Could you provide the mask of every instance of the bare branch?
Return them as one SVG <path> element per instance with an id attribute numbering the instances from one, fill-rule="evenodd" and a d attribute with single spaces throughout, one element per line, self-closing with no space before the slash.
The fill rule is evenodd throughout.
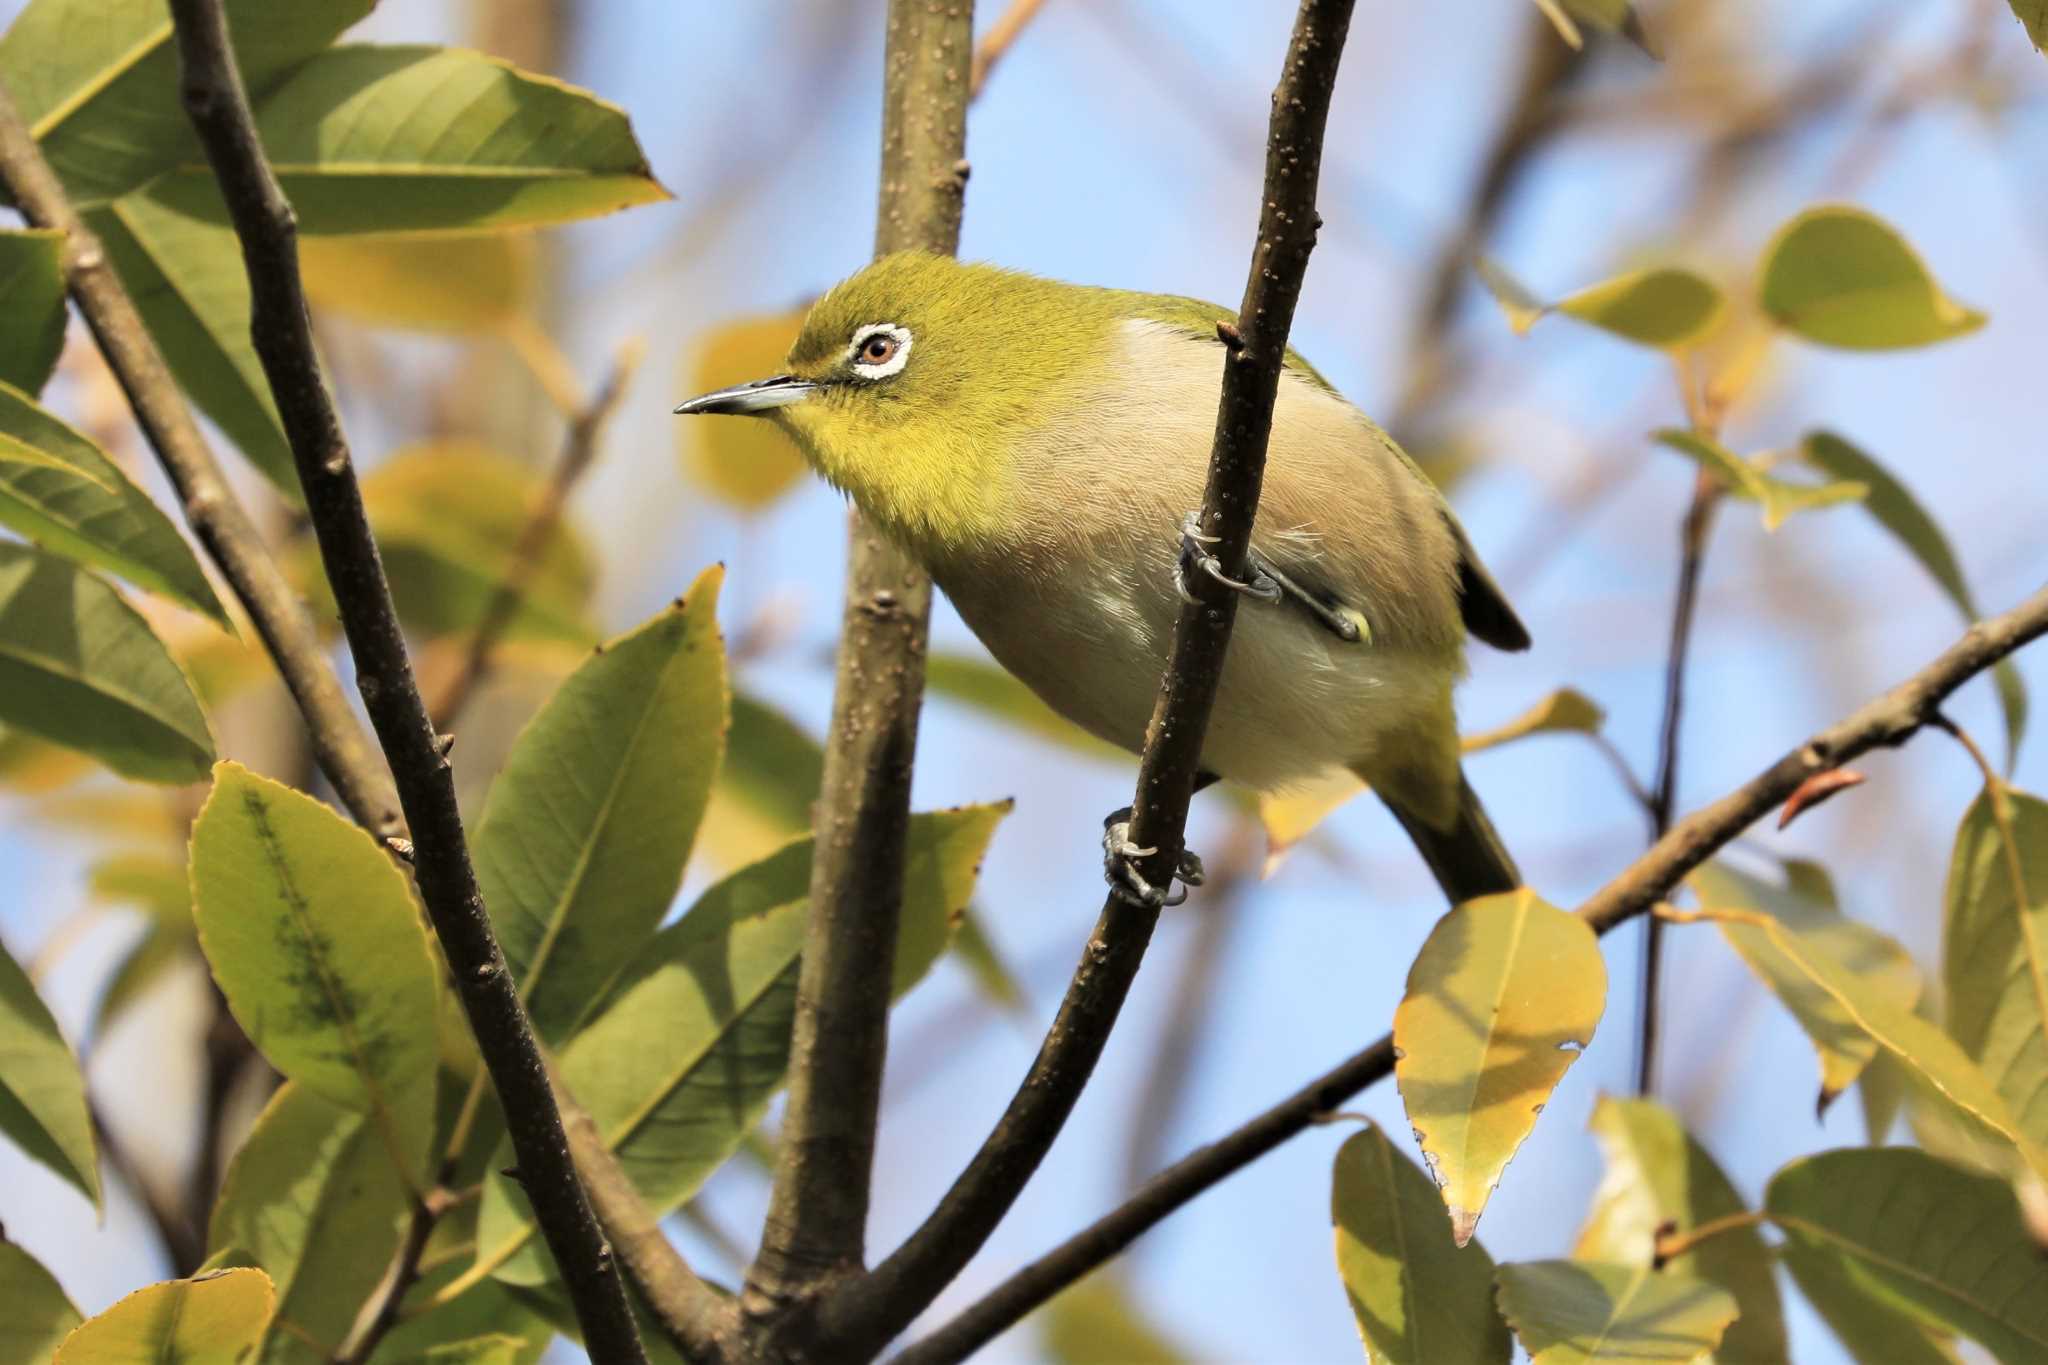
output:
<path id="1" fill-rule="evenodd" d="M 1002 59 L 1043 5 L 1044 0 L 1014 0 L 990 27 L 974 51 L 970 79 L 970 100 L 980 95 L 992 70 Z"/>
<path id="2" fill-rule="evenodd" d="M 1781 803 L 1815 774 L 1840 768 L 1876 748 L 1900 746 L 1925 726 L 1939 724 L 1939 708 L 1954 690 L 2048 631 L 2048 585 L 2016 608 L 1976 625 L 1923 670 L 1783 756 L 1740 788 L 1675 825 L 1638 859 L 1576 911 L 1600 935 L 1654 907 L 1692 871 Z M 1336 1109 L 1341 1103 L 1390 1074 L 1394 1058 L 1389 1034 L 1245 1124 L 1157 1174 L 1122 1205 L 1021 1270 L 943 1326 L 896 1357 L 896 1365 L 935 1365 L 963 1359 L 1057 1293 L 1103 1264 L 1168 1215 Z"/>
<path id="3" fill-rule="evenodd" d="M 217 179 L 242 248 L 252 295 L 252 338 L 290 442 L 307 505 L 357 668 L 359 689 L 393 773 L 414 844 L 414 867 L 421 895 L 454 976 L 477 1043 L 499 1093 L 524 1184 L 595 1358 L 631 1362 L 645 1360 L 620 1276 L 574 1169 L 535 1039 L 480 897 L 458 810 L 451 771 L 416 684 L 344 435 L 315 352 L 299 268 L 295 218 L 266 160 L 231 52 L 221 0 L 173 0 L 172 9 L 181 63 L 181 97 Z"/>

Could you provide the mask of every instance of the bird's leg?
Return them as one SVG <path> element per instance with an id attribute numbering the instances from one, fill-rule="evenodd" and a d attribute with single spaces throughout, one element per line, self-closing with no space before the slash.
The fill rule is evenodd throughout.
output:
<path id="1" fill-rule="evenodd" d="M 1187 513 L 1181 526 L 1181 548 L 1175 571 L 1175 586 L 1180 597 L 1189 603 L 1196 601 L 1188 586 L 1188 574 L 1197 572 L 1206 574 L 1224 586 L 1263 602 L 1277 602 L 1282 596 L 1281 586 L 1266 571 L 1255 555 L 1247 556 L 1248 581 L 1231 579 L 1223 570 L 1222 562 L 1206 548 L 1218 542 L 1218 537 L 1200 531 L 1200 512 Z"/>
<path id="2" fill-rule="evenodd" d="M 1202 884 L 1206 876 L 1201 858 L 1184 848 L 1165 888 L 1153 886 L 1137 869 L 1136 860 L 1154 855 L 1158 849 L 1136 846 L 1130 837 L 1133 808 L 1125 805 L 1105 818 L 1103 840 L 1105 878 L 1115 896 L 1136 907 L 1157 909 L 1179 905 L 1187 899 L 1189 888 Z M 1218 774 L 1205 771 L 1198 773 L 1193 791 L 1198 792 L 1218 780 Z"/>

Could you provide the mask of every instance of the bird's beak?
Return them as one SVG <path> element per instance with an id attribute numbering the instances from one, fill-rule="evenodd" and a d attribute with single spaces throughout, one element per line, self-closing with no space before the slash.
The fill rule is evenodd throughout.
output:
<path id="1" fill-rule="evenodd" d="M 791 375 L 781 375 L 707 393 L 683 402 L 672 410 L 679 415 L 720 414 L 758 414 L 802 400 L 819 386 L 813 382 Z"/>

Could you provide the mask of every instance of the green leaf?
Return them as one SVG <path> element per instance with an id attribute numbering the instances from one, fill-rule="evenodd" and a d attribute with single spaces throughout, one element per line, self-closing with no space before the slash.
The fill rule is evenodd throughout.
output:
<path id="1" fill-rule="evenodd" d="M 1590 1042 L 1604 1006 L 1607 976 L 1596 938 L 1585 922 L 1524 889 L 1465 902 L 1440 919 L 1413 963 L 1393 1024 L 1396 1081 L 1416 1137 L 1449 1209 L 1457 1245 L 1467 1244 L 1488 1198 L 1565 1072 Z"/>
<path id="2" fill-rule="evenodd" d="M 1093 1273 L 1055 1296 L 1033 1317 L 1048 1365 L 1184 1365 L 1191 1358 L 1141 1313 L 1125 1283 L 1110 1270 Z"/>
<path id="3" fill-rule="evenodd" d="M 1808 340 L 1835 347 L 1868 350 L 1923 346 L 1966 334 L 1984 325 L 1985 316 L 1950 299 L 1940 288 L 1912 248 L 1893 228 L 1872 214 L 1850 206 L 1832 205 L 1807 210 L 1782 227 L 1767 249 L 1759 272 L 1762 309 L 1776 322 Z"/>
<path id="4" fill-rule="evenodd" d="M 0 1303 L 7 1304 L 7 1312 L 0 1315 L 0 1360 L 19 1362 L 46 1362 L 66 1336 L 83 1320 L 53 1276 L 24 1249 L 0 1239 Z"/>
<path id="5" fill-rule="evenodd" d="M 1995 1083 L 2021 1126 L 2034 1141 L 2048 1145 L 2048 801 L 2002 785 L 1984 790 L 1966 812 L 1958 831 L 1946 889 L 1943 967 L 1948 1032 Z"/>
<path id="6" fill-rule="evenodd" d="M 578 88 L 472 51 L 438 47 L 361 46 L 332 48 L 303 65 L 258 108 L 257 121 L 271 162 L 305 232 L 312 235 L 528 227 L 582 219 L 665 199 L 621 110 Z M 166 179 L 162 192 L 188 212 L 217 219 L 224 213 L 209 171 L 194 167 Z"/>
<path id="7" fill-rule="evenodd" d="M 39 392 L 55 368 L 62 347 L 66 321 L 66 286 L 62 267 L 63 233 L 53 230 L 10 230 L 0 231 L 0 367 L 0 382 L 33 394 Z"/>
<path id="8" fill-rule="evenodd" d="M 1863 1289 L 1852 1279 L 1845 1261 L 1828 1251 L 1819 1250 L 1793 1238 L 1780 1246 L 1779 1257 L 1791 1273 L 1802 1294 L 1827 1323 L 1856 1365 L 1959 1365 L 1958 1357 L 1947 1343 L 1937 1338 L 1924 1324 Z"/>
<path id="9" fill-rule="evenodd" d="M 23 545 L 0 542 L 0 721 L 64 746 L 88 753 L 122 776 L 176 785 L 203 779 L 215 752 L 207 721 L 185 675 L 141 617 L 108 584 L 65 561 Z"/>
<path id="10" fill-rule="evenodd" d="M 73 198 L 86 203 L 118 196 L 176 164 L 204 160 L 178 99 L 178 61 L 165 0 L 31 0 L 0 40 L 0 78 Z M 260 99 L 286 74 L 371 10 L 375 0 L 227 0 L 225 8 L 238 66 L 251 96 Z"/>
<path id="11" fill-rule="evenodd" d="M 1802 959 L 1825 957 L 1836 974 L 1847 974 L 1859 983 L 1861 993 L 1891 1011 L 1909 1012 L 1921 995 L 1921 975 L 1906 950 L 1885 934 L 1836 912 L 1831 897 L 1804 896 L 1792 886 L 1777 887 L 1717 862 L 1701 866 L 1687 880 L 1708 910 L 1730 908 L 1769 915 L 1799 940 Z M 1821 1081 L 1817 1108 L 1823 1111 L 1861 1075 L 1879 1051 L 1879 1044 L 1822 982 L 1816 980 L 1803 964 L 1779 950 L 1777 937 L 1752 925 L 1723 920 L 1721 932 L 1758 977 L 1800 1022 L 1819 1054 Z"/>
<path id="12" fill-rule="evenodd" d="M 1691 459 L 1717 476 L 1728 493 L 1761 505 L 1765 529 L 1774 531 L 1794 513 L 1861 499 L 1868 491 L 1864 484 L 1850 480 L 1816 485 L 1793 482 L 1765 473 L 1754 462 L 1735 455 L 1716 442 L 1689 431 L 1666 429 L 1653 433 L 1658 442 Z"/>
<path id="13" fill-rule="evenodd" d="M 2012 10 L 2024 27 L 2029 39 L 2038 51 L 2048 51 L 2048 0 L 2009 0 Z"/>
<path id="14" fill-rule="evenodd" d="M 1924 1323 L 1967 1336 L 2010 1365 L 2048 1359 L 2048 1267 L 2026 1229 L 2009 1186 L 1999 1179 L 1967 1172 L 1911 1148 L 1829 1151 L 1791 1163 L 1773 1178 L 1766 1195 L 1766 1209 L 1794 1248 L 1861 1292 Z"/>
<path id="15" fill-rule="evenodd" d="M 87 881 L 95 902 L 133 905 L 147 916 L 147 929 L 116 969 L 95 1010 L 93 1033 L 100 1036 L 119 1014 L 141 997 L 163 972 L 180 961 L 196 947 L 196 931 L 192 920 L 189 876 L 184 862 L 153 853 L 116 854 L 92 866 Z"/>
<path id="16" fill-rule="evenodd" d="M 423 1356 L 426 1365 L 515 1365 L 527 1351 L 527 1343 L 523 1338 L 494 1334 L 430 1347 Z"/>
<path id="17" fill-rule="evenodd" d="M 297 502 L 298 486 L 292 455 L 250 335 L 251 303 L 245 266 L 233 230 L 223 223 L 200 221 L 167 204 L 153 188 L 130 194 L 87 212 L 85 216 L 183 391 L 272 483 Z"/>
<path id="18" fill-rule="evenodd" d="M 1801 458 L 1836 480 L 1862 483 L 1868 491 L 1862 504 L 1879 523 L 1903 544 L 1943 589 L 1966 621 L 1975 622 L 1981 615 L 1947 537 L 1906 486 L 1868 454 L 1841 437 L 1824 431 L 1809 434 L 1800 445 Z M 2003 711 L 2008 737 L 2008 766 L 2016 755 L 2027 717 L 2028 701 L 2023 679 L 2009 658 L 1997 664 L 1994 676 Z"/>
<path id="19" fill-rule="evenodd" d="M 364 1303 L 386 1274 L 408 1217 L 407 1191 L 369 1116 L 320 1097 L 296 1082 L 287 1082 L 271 1099 L 230 1164 L 210 1223 L 209 1248 L 262 1268 L 274 1282 L 278 1314 L 261 1336 L 253 1362 L 296 1362 L 325 1365 L 334 1351 L 314 1349 L 306 1337 L 332 1348 L 344 1341 Z"/>
<path id="20" fill-rule="evenodd" d="M 70 1333 L 56 1353 L 53 1365 L 223 1365 L 246 1358 L 274 1312 L 275 1296 L 269 1280 L 259 1269 L 235 1268 L 199 1274 L 189 1279 L 154 1284 L 132 1293 Z"/>
<path id="21" fill-rule="evenodd" d="M 314 799 L 225 761 L 216 767 L 214 787 L 192 830 L 192 879 L 199 940 L 234 1017 L 272 1066 L 313 1093 L 370 1116 L 379 1140 L 413 1188 L 422 1187 L 433 1128 L 436 977 L 423 926 L 403 875 L 369 835 Z"/>
<path id="22" fill-rule="evenodd" d="M 516 1338 L 525 1343 L 514 1358 L 522 1365 L 533 1365 L 543 1354 L 556 1333 L 543 1316 L 515 1298 L 507 1287 L 485 1278 L 447 1302 L 427 1309 L 434 1296 L 468 1268 L 458 1255 L 426 1272 L 408 1302 L 408 1313 L 380 1344 L 371 1358 L 372 1365 L 418 1365 L 436 1347 L 460 1344 L 486 1335 Z"/>
<path id="23" fill-rule="evenodd" d="M 1091 735 L 1059 715 L 1006 670 L 981 658 L 936 651 L 927 660 L 926 678 L 928 691 L 966 704 L 1029 733 L 1057 741 L 1071 749 L 1095 757 L 1127 762 L 1125 751 Z"/>
<path id="24" fill-rule="evenodd" d="M 1745 1205 L 1711 1155 L 1686 1132 L 1677 1115 L 1655 1101 L 1601 1097 L 1589 1122 L 1605 1157 L 1606 1173 L 1572 1252 L 1573 1259 L 1648 1267 L 1654 1263 L 1658 1234 L 1666 1225 L 1683 1234 L 1715 1220 L 1747 1212 Z M 1783 1365 L 1789 1359 L 1781 1305 L 1773 1271 L 1773 1252 L 1753 1226 L 1717 1232 L 1664 1268 L 1718 1285 L 1732 1296 L 1741 1311 L 1715 1355 L 1731 1365 Z"/>
<path id="25" fill-rule="evenodd" d="M 1598 734 L 1604 725 L 1606 714 L 1602 707 L 1575 689 L 1563 688 L 1549 694 L 1521 715 L 1494 729 L 1465 735 L 1462 740 L 1463 751 L 1468 755 L 1541 733 L 1573 733 Z"/>
<path id="26" fill-rule="evenodd" d="M 22 968 L 4 949 L 0 949 L 0 1133 L 87 1196 L 97 1208 L 101 1199 L 95 1143 L 82 1072 L 55 1021 Z"/>
<path id="27" fill-rule="evenodd" d="M 1506 1365 L 1512 1351 L 1508 1330 L 1491 1305 L 1494 1261 L 1476 1241 L 1457 1248 L 1445 1231 L 1441 1198 L 1428 1176 L 1394 1146 L 1375 1124 L 1348 1139 L 1336 1155 L 1333 1174 L 1332 1211 L 1338 1268 L 1370 1360 L 1378 1365 Z"/>
<path id="28" fill-rule="evenodd" d="M 1537 6 L 1565 42 L 1575 50 L 1582 48 L 1584 40 L 1578 24 L 1584 22 L 1607 31 L 1620 33 L 1653 58 L 1657 54 L 1630 0 L 1533 0 Z"/>
<path id="29" fill-rule="evenodd" d="M 1658 349 L 1678 349 L 1697 341 L 1719 320 L 1725 308 L 1725 298 L 1714 283 L 1694 271 L 1663 266 L 1629 273 L 1577 292 L 1556 304 L 1554 310 L 1631 341 Z"/>
<path id="30" fill-rule="evenodd" d="M 725 879 L 705 892 L 681 920 L 658 933 L 598 1014 L 559 1054 L 563 1082 L 585 1107 L 638 1190 L 658 1215 L 684 1202 L 739 1146 L 784 1082 L 806 912 L 812 847 L 806 839 Z M 1008 803 L 913 816 L 907 841 L 903 914 L 891 994 L 899 995 L 921 978 L 944 949 L 953 917 L 969 900 L 983 854 Z M 480 1221 L 478 1266 L 514 1283 L 539 1284 L 551 1267 L 534 1255 L 511 1261 L 534 1231 L 522 1194 L 501 1176 L 487 1181 Z"/>
<path id="31" fill-rule="evenodd" d="M 1499 1308 L 1536 1365 L 1586 1365 L 1607 1361 L 1615 1365 L 1696 1361 L 1717 1347 L 1738 1309 L 1733 1296 L 1704 1280 L 1632 1266 L 1570 1260 L 1502 1264 L 1497 1271 Z"/>
<path id="32" fill-rule="evenodd" d="M 16 388 L 0 382 L 0 522 L 54 553 L 115 574 L 208 616 L 232 632 L 233 627 L 187 543 L 161 509 L 84 435 L 62 422 Z"/>
<path id="33" fill-rule="evenodd" d="M 723 570 L 715 567 L 701 576 L 686 597 L 640 628 L 603 646 L 563 684 L 522 733 L 490 791 L 473 842 L 479 884 L 538 1033 L 550 1044 L 566 1039 L 601 999 L 610 982 L 643 950 L 677 893 L 724 747 L 727 713 L 724 649 L 715 614 Z"/>

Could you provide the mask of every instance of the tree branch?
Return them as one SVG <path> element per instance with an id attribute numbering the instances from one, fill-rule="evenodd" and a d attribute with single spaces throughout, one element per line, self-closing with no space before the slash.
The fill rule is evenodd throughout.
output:
<path id="1" fill-rule="evenodd" d="M 827 1342 L 845 1358 L 870 1353 L 903 1329 L 967 1263 L 1012 1204 L 1064 1124 L 1099 1057 L 1146 951 L 1159 913 L 1109 896 L 1040 1053 L 1002 1118 L 931 1216 L 876 1270 L 833 1291 L 822 1314 Z M 1325 125 L 1352 5 L 1350 0 L 1302 0 L 1273 102 L 1257 243 L 1237 325 L 1224 333 L 1228 353 L 1200 522 L 1229 575 L 1239 578 L 1250 539 L 1287 338 L 1320 219 L 1314 211 Z M 1178 860 L 1208 721 L 1234 620 L 1237 594 L 1202 576 L 1193 574 L 1195 600 L 1182 607 L 1147 735 L 1133 805 L 1132 840 L 1156 851 L 1138 865 L 1147 882 L 1165 887 Z"/>
<path id="2" fill-rule="evenodd" d="M 970 78 L 970 100 L 980 95 L 992 70 L 1003 58 L 1043 5 L 1044 0 L 1014 0 L 990 27 L 973 53 Z"/>
<path id="3" fill-rule="evenodd" d="M 910 559 L 854 515 L 831 726 L 814 826 L 816 850 L 792 1038 L 788 1108 L 762 1245 L 746 1277 L 741 1310 L 748 1327 L 766 1333 L 790 1329 L 794 1316 L 782 1311 L 834 1280 L 861 1273 L 887 1030 L 890 976 L 896 946 L 910 790 L 931 603 L 931 581 Z M 891 0 L 888 12 L 876 256 L 912 248 L 952 255 L 957 246 L 967 168 L 963 159 L 973 5 Z"/>
<path id="4" fill-rule="evenodd" d="M 177 494 L 186 521 L 250 617 L 303 715 L 322 769 L 354 819 L 381 837 L 403 833 L 399 802 L 383 762 L 350 705 L 301 600 L 280 573 L 252 519 L 233 492 L 189 412 L 181 392 L 95 235 L 83 224 L 4 87 L 0 89 L 0 178 L 30 224 L 66 234 L 65 268 L 69 290 Z"/>
<path id="5" fill-rule="evenodd" d="M 1924 669 L 1786 754 L 1741 787 L 1679 823 L 1576 911 L 1600 935 L 1652 908 L 1692 871 L 1781 803 L 1814 774 L 1838 768 L 1879 747 L 1898 747 L 1925 726 L 1936 725 L 1942 704 L 1958 687 L 2048 631 L 2048 585 L 2016 608 L 1974 626 Z M 1125 1203 L 1018 1272 L 936 1331 L 896 1357 L 895 1365 L 936 1365 L 957 1361 L 1108 1260 L 1165 1217 L 1328 1114 L 1336 1106 L 1391 1073 L 1394 1057 L 1389 1034 L 1234 1131 L 1158 1173 Z"/>
<path id="6" fill-rule="evenodd" d="M 171 6 L 181 63 L 181 97 L 219 184 L 244 255 L 252 296 L 252 338 L 282 420 L 356 666 L 360 692 L 391 767 L 411 833 L 418 885 L 500 1099 L 528 1194 L 594 1357 L 625 1362 L 645 1360 L 609 1247 L 574 1170 L 535 1039 L 480 897 L 456 803 L 452 774 L 418 690 L 343 433 L 315 353 L 298 263 L 295 219 L 265 158 L 231 50 L 221 0 L 174 0 Z"/>

